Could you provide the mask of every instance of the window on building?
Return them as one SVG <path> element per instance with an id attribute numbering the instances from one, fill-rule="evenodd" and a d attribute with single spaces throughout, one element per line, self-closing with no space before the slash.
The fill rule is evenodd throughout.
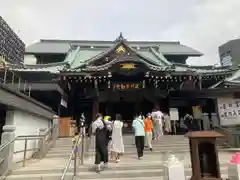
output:
<path id="1" fill-rule="evenodd" d="M 232 60 L 231 51 L 229 51 L 225 53 L 222 53 L 220 59 L 221 57 L 221 62 L 222 66 L 232 66 Z"/>

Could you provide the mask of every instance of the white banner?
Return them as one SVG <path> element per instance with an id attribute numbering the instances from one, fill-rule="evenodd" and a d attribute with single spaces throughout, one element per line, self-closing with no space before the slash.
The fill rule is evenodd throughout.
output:
<path id="1" fill-rule="evenodd" d="M 179 120 L 179 113 L 177 108 L 170 108 L 170 119 L 173 121 Z"/>
<path id="2" fill-rule="evenodd" d="M 235 99 L 231 97 L 227 97 L 229 98 L 218 98 L 218 109 L 220 120 L 220 125 L 233 125 L 240 124 L 240 99 Z"/>

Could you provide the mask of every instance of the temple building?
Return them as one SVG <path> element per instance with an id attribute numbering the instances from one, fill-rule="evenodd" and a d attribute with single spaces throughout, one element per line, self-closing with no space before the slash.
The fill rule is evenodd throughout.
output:
<path id="1" fill-rule="evenodd" d="M 22 77 L 23 81 L 20 83 L 9 83 L 9 88 L 16 88 L 18 85 L 22 92 L 29 92 L 32 97 L 52 108 L 61 117 L 69 117 L 72 119 L 78 120 L 83 111 L 89 123 L 91 122 L 97 112 L 114 117 L 116 113 L 120 113 L 125 121 L 129 123 L 138 112 L 146 113 L 151 112 L 155 106 L 159 106 L 162 111 L 168 113 L 170 108 L 177 108 L 179 113 L 179 118 L 192 111 L 192 107 L 200 107 L 202 112 L 213 113 L 217 111 L 216 98 L 230 92 L 227 85 L 217 90 L 215 88 L 227 78 L 233 75 L 238 70 L 229 67 L 201 66 L 192 66 L 185 64 L 188 57 L 198 57 L 204 54 L 190 47 L 183 45 L 179 42 L 165 42 L 157 41 L 153 42 L 145 41 L 129 41 L 121 34 L 114 41 L 68 40 L 42 40 L 26 48 L 25 55 L 32 56 L 36 58 L 36 64 L 19 67 L 9 65 L 7 68 Z M 5 78 L 10 82 L 13 80 L 10 75 Z"/>

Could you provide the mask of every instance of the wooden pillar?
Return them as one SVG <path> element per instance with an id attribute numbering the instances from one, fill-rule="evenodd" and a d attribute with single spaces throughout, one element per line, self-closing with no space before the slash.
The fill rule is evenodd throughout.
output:
<path id="1" fill-rule="evenodd" d="M 95 78 L 94 83 L 94 87 L 96 91 L 96 98 L 94 98 L 93 103 L 93 120 L 95 120 L 97 112 L 98 114 L 99 112 L 99 100 L 98 99 L 99 95 L 98 86 L 98 82 Z"/>
<path id="2" fill-rule="evenodd" d="M 91 112 L 93 112 L 92 116 L 94 121 L 96 117 L 97 112 L 98 114 L 99 112 L 99 103 L 97 99 L 94 99 L 93 102 L 92 106 L 93 105 L 92 109 L 93 107 L 93 111 Z"/>
<path id="3" fill-rule="evenodd" d="M 109 103 L 107 101 L 105 104 L 105 115 L 110 115 L 109 108 Z"/>

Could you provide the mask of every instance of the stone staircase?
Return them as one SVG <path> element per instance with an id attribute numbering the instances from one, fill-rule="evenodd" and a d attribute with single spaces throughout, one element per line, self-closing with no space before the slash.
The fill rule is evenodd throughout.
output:
<path id="1" fill-rule="evenodd" d="M 128 135 L 129 136 L 124 136 L 125 151 L 124 156 L 121 157 L 121 162 L 117 163 L 113 162 L 109 162 L 108 168 L 103 171 L 99 174 L 95 173 L 93 168 L 94 154 L 94 142 L 91 143 L 89 152 L 86 155 L 85 161 L 84 165 L 79 165 L 78 168 L 77 179 L 85 180 L 90 179 L 97 180 L 104 179 L 115 180 L 119 179 L 126 180 L 130 179 L 137 180 L 145 179 L 154 180 L 159 180 L 163 179 L 164 171 L 164 164 L 166 152 L 172 152 L 180 159 L 184 161 L 186 179 L 189 179 L 191 175 L 190 161 L 189 157 L 188 140 L 182 136 L 163 136 L 160 141 L 153 141 L 153 152 L 151 152 L 147 149 L 145 150 L 143 159 L 139 160 L 137 159 L 135 146 L 133 144 L 133 137 Z M 71 139 L 69 138 L 58 139 L 55 147 L 51 149 L 46 158 L 39 160 L 33 160 L 29 161 L 26 167 L 22 167 L 12 171 L 12 174 L 6 179 L 9 180 L 17 179 L 15 180 L 59 180 L 70 156 L 71 150 Z M 227 164 L 232 155 L 232 154 L 225 152 L 219 153 L 221 169 L 224 179 L 227 175 Z M 72 179 L 73 169 L 73 163 L 72 163 L 67 174 L 65 179 L 68 180 Z"/>

